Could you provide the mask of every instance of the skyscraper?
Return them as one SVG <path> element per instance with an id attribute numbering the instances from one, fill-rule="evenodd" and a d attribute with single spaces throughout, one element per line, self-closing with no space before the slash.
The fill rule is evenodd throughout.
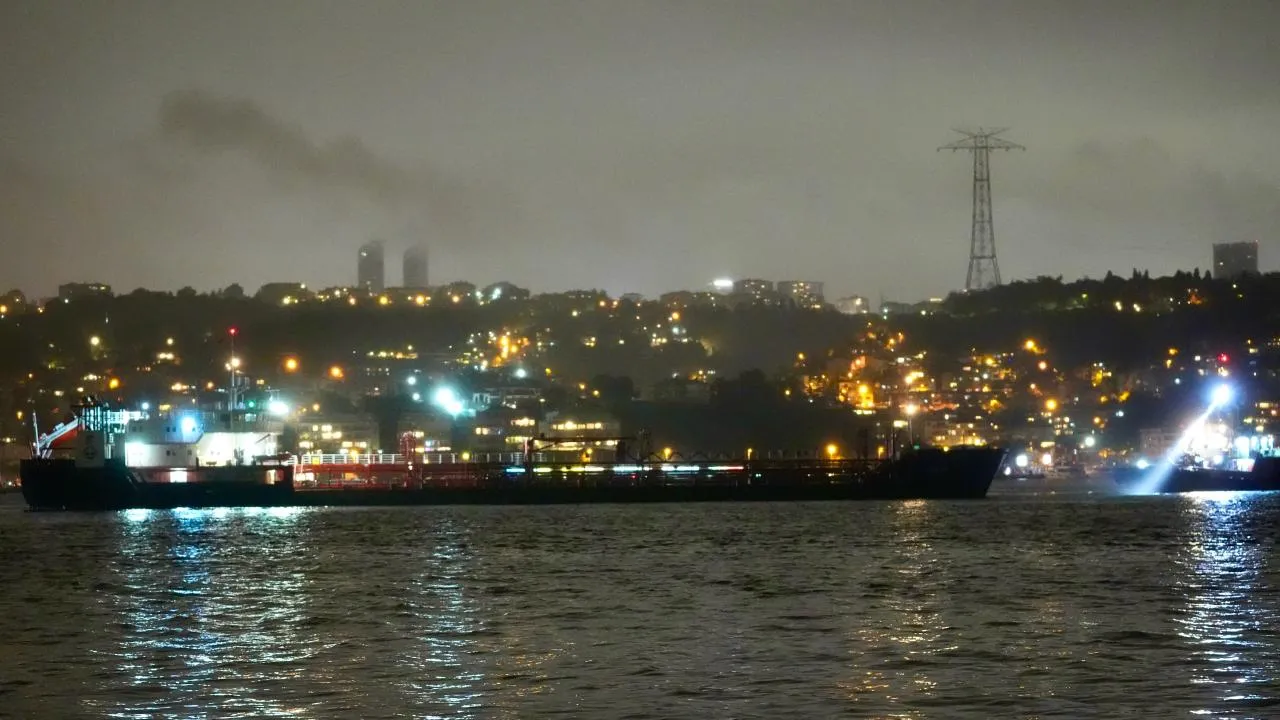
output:
<path id="1" fill-rule="evenodd" d="M 1213 268 L 1212 277 L 1216 279 L 1234 279 L 1246 274 L 1258 274 L 1259 270 L 1258 259 L 1258 242 L 1234 242 L 1236 243 L 1213 244 Z"/>
<path id="2" fill-rule="evenodd" d="M 359 250 L 357 270 L 357 283 L 358 287 L 368 292 L 381 293 L 385 287 L 384 246 L 381 240 L 374 240 L 362 246 Z"/>
<path id="3" fill-rule="evenodd" d="M 423 289 L 428 287 L 428 256 L 427 249 L 422 246 L 414 246 L 405 251 L 403 258 L 403 287 L 414 289 Z"/>

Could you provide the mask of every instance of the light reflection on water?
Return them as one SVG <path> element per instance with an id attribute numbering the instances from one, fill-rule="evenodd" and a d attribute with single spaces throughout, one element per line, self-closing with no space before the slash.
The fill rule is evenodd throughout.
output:
<path id="1" fill-rule="evenodd" d="M 1174 620 L 1190 649 L 1191 684 L 1202 686 L 1214 702 L 1192 711 L 1200 717 L 1236 717 L 1260 706 L 1271 706 L 1275 700 L 1276 658 L 1273 633 L 1269 644 L 1265 635 L 1275 632 L 1275 588 L 1258 588 L 1266 568 L 1266 552 L 1273 547 L 1257 536 L 1248 521 L 1255 493 L 1195 493 L 1184 500 L 1184 511 L 1190 530 L 1186 544 L 1176 561 L 1184 570 L 1180 587 L 1186 600 L 1185 612 Z"/>
<path id="2" fill-rule="evenodd" d="M 936 657 L 947 652 L 955 637 L 947 637 L 949 629 L 941 616 L 945 603 L 948 569 L 933 547 L 928 535 L 936 504 L 915 500 L 892 504 L 888 520 L 894 553 L 868 580 L 877 587 L 882 584 L 896 589 L 873 607 L 867 622 L 856 625 L 851 632 L 853 677 L 839 684 L 855 704 L 866 698 L 882 711 L 886 704 L 894 709 L 893 718 L 924 718 L 924 710 L 910 707 L 910 703 L 927 703 L 935 698 L 937 684 L 931 677 L 931 666 Z M 870 664 L 865 660 L 868 653 L 886 658 L 882 663 Z"/>
<path id="3" fill-rule="evenodd" d="M 111 705 L 99 708 L 96 699 L 87 704 L 115 718 L 151 718 L 159 714 L 212 712 L 249 717 L 306 717 L 306 705 L 261 691 L 296 678 L 307 653 L 298 631 L 304 624 L 307 577 L 299 566 L 272 562 L 274 553 L 292 554 L 296 546 L 288 527 L 300 515 L 297 510 L 260 514 L 226 509 L 180 509 L 169 512 L 125 511 L 119 545 L 109 566 L 120 591 L 104 597 L 120 617 L 118 647 L 113 654 L 121 682 L 130 689 Z"/>
<path id="4" fill-rule="evenodd" d="M 466 593 L 465 586 L 473 568 L 465 531 L 451 519 L 443 519 L 436 529 L 432 544 L 418 547 L 422 565 L 408 586 L 401 613 L 414 644 L 406 650 L 405 665 L 413 670 L 402 681 L 404 693 L 427 718 L 471 718 L 480 707 L 485 674 L 478 666 L 480 656 L 475 637 L 484 631 L 484 623 L 475 603 Z"/>
<path id="5" fill-rule="evenodd" d="M 15 549 L 0 564 L 0 717 L 522 718 L 548 716 L 655 718 L 899 717 L 985 720 L 994 717 L 1276 717 L 1280 567 L 1274 559 L 1280 502 L 1275 495 L 1214 498 L 1012 498 L 980 503 L 913 502 L 645 507 L 154 511 L 106 515 L 28 514 L 0 508 L 0 538 Z"/>

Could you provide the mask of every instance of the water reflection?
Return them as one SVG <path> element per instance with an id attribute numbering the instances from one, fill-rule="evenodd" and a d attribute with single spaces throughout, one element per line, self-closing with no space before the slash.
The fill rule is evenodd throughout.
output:
<path id="1" fill-rule="evenodd" d="M 297 563 L 276 563 L 277 554 L 297 551 L 296 511 L 258 515 L 238 511 L 181 509 L 168 512 L 132 511 L 121 513 L 119 548 L 110 564 L 118 583 L 103 598 L 119 619 L 119 640 L 114 656 L 114 682 L 123 687 L 104 688 L 112 703 L 102 706 L 91 696 L 84 701 L 94 710 L 116 718 L 147 718 L 174 713 L 191 717 L 232 714 L 248 717 L 309 717 L 306 694 L 288 692 L 289 681 L 298 676 L 308 645 L 302 637 L 308 580 Z"/>
<path id="2" fill-rule="evenodd" d="M 1178 632 L 1190 648 L 1191 684 L 1198 686 L 1205 705 L 1193 711 L 1194 715 L 1212 717 L 1235 717 L 1240 712 L 1277 702 L 1277 651 L 1268 624 L 1274 619 L 1276 610 L 1275 594 L 1259 587 L 1266 568 L 1265 540 L 1255 531 L 1251 511 L 1258 496 L 1251 493 L 1203 493 L 1187 498 L 1183 512 L 1191 526 L 1190 536 L 1177 561 L 1182 571 L 1179 586 L 1186 600 L 1184 613 L 1176 619 Z"/>
<path id="3" fill-rule="evenodd" d="M 485 674 L 479 664 L 482 653 L 476 642 L 476 635 L 484 632 L 485 627 L 476 602 L 468 594 L 466 584 L 471 581 L 473 556 L 464 531 L 453 517 L 440 518 L 434 535 L 414 550 L 424 559 L 423 565 L 408 587 L 401 616 L 409 627 L 404 628 L 413 642 L 406 654 L 407 663 L 413 670 L 404 680 L 402 690 L 411 700 L 412 705 L 427 718 L 473 718 L 480 708 Z"/>
<path id="4" fill-rule="evenodd" d="M 308 512 L 178 511 L 110 515 L 0 514 L 0 535 L 18 549 L 0 563 L 0 637 L 7 645 L 0 676 L 0 716 L 31 717 L 615 717 L 864 717 L 1185 717 L 1190 710 L 1218 716 L 1276 717 L 1277 639 L 1268 622 L 1280 612 L 1274 544 L 1280 496 L 1213 500 L 1168 497 L 1096 502 L 888 503 L 766 506 L 554 509 L 336 509 Z"/>
<path id="5" fill-rule="evenodd" d="M 927 534 L 937 515 L 934 503 L 916 500 L 897 503 L 892 508 L 889 523 L 892 530 L 894 553 L 871 584 L 879 597 L 872 599 L 868 621 L 850 633 L 855 655 L 854 678 L 841 685 L 855 703 L 870 701 L 878 715 L 887 706 L 893 708 L 892 718 L 924 718 L 923 711 L 906 706 L 907 699 L 927 703 L 934 698 L 938 685 L 932 674 L 933 665 L 942 661 L 938 656 L 956 648 L 945 636 L 949 629 L 942 616 L 947 577 L 944 558 Z M 873 707 L 859 709 L 871 712 Z"/>

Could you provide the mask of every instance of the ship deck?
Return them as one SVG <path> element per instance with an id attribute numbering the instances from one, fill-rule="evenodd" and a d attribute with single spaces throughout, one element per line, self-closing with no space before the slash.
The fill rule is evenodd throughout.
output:
<path id="1" fill-rule="evenodd" d="M 297 491 L 345 489 L 400 488 L 478 488 L 498 486 L 615 487 L 773 484 L 855 484 L 873 475 L 886 461 L 877 460 L 796 458 L 782 459 L 716 459 L 607 462 L 579 462 L 557 461 L 542 457 L 528 461 L 518 452 L 471 457 L 461 453 L 418 456 L 415 462 L 402 455 L 303 455 L 294 466 L 294 486 Z"/>

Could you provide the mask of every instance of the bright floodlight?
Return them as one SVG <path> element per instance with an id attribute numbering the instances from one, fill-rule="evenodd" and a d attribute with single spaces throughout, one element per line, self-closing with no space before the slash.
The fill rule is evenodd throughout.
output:
<path id="1" fill-rule="evenodd" d="M 522 379 L 526 378 L 528 374 L 526 369 L 522 367 L 515 370 L 514 375 L 517 379 Z"/>
<path id="2" fill-rule="evenodd" d="M 278 416 L 283 416 L 288 414 L 289 408 L 285 402 L 278 400 L 271 400 L 268 405 L 268 411 L 271 415 Z"/>
<path id="3" fill-rule="evenodd" d="M 188 415 L 182 418 L 180 426 L 183 433 L 188 435 L 193 433 L 197 430 L 198 424 L 195 417 Z"/>
<path id="4" fill-rule="evenodd" d="M 1213 406 L 1221 406 L 1230 402 L 1233 395 L 1232 388 L 1226 384 L 1220 384 L 1213 389 L 1211 398 Z"/>
<path id="5" fill-rule="evenodd" d="M 435 391 L 432 398 L 432 402 L 437 406 L 452 416 L 456 416 L 462 413 L 464 409 L 464 405 L 453 390 L 447 387 L 441 387 Z"/>

